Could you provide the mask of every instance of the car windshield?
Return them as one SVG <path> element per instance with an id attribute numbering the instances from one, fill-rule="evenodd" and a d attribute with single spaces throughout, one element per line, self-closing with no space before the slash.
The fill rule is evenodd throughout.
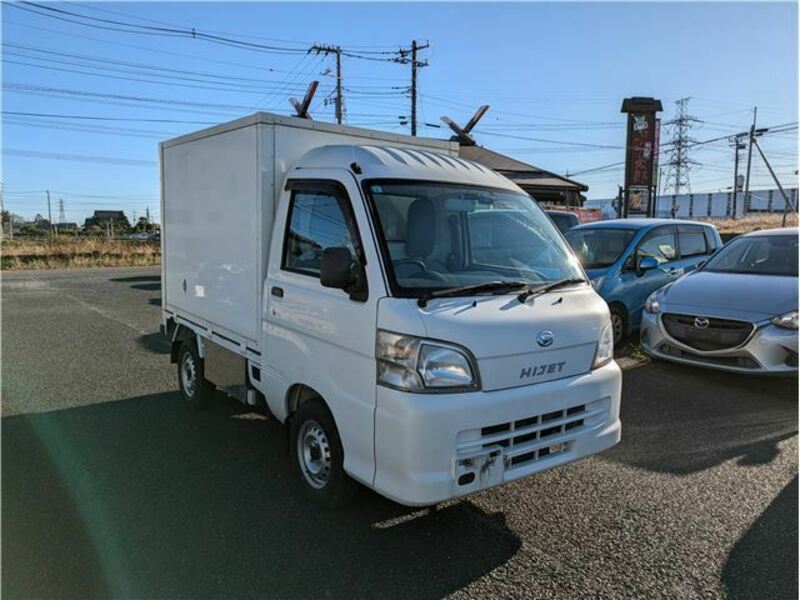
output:
<path id="1" fill-rule="evenodd" d="M 546 283 L 564 279 L 580 279 L 584 277 L 578 262 L 546 215 L 528 195 L 512 191 L 432 182 L 406 181 L 372 182 L 367 185 L 368 195 L 374 209 L 381 233 L 384 255 L 390 264 L 389 273 L 394 294 L 402 296 L 413 297 L 451 288 L 489 284 L 498 293 L 502 293 L 502 282 L 515 282 L 520 285 Z"/>
<path id="2" fill-rule="evenodd" d="M 609 267 L 617 261 L 626 249 L 635 235 L 635 230 L 631 229 L 609 228 L 587 228 L 585 229 L 573 229 L 566 232 L 565 236 L 585 268 L 589 269 Z"/>
<path id="3" fill-rule="evenodd" d="M 794 235 L 763 236 L 743 237 L 735 239 L 725 246 L 715 255 L 710 258 L 703 269 L 711 272 L 768 275 L 798 276 L 798 237 Z"/>

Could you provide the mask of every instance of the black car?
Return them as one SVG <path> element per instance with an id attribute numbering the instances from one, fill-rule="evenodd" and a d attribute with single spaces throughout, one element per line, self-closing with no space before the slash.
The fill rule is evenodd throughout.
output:
<path id="1" fill-rule="evenodd" d="M 575 226 L 579 225 L 579 220 L 576 214 L 568 211 L 547 210 L 546 212 L 558 229 L 563 233 Z"/>

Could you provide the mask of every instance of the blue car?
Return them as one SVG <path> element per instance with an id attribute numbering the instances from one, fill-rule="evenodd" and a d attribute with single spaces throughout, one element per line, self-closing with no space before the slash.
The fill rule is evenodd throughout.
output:
<path id="1" fill-rule="evenodd" d="M 611 312 L 615 345 L 640 326 L 643 307 L 648 296 L 657 289 L 673 281 L 683 274 L 694 269 L 723 245 L 714 225 L 704 223 L 663 219 L 618 219 L 580 225 L 567 231 L 565 236 L 582 263 L 596 290 L 608 302 Z"/>

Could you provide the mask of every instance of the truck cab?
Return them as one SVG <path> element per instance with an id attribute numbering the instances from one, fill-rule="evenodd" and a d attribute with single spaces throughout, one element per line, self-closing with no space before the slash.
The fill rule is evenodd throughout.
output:
<path id="1" fill-rule="evenodd" d="M 165 326 L 172 336 L 181 392 L 190 404 L 200 405 L 213 388 L 242 389 L 245 401 L 262 402 L 273 416 L 288 426 L 293 467 L 305 493 L 322 504 L 340 504 L 353 495 L 356 481 L 404 505 L 428 505 L 483 490 L 603 451 L 620 441 L 619 407 L 621 374 L 612 357 L 613 341 L 608 307 L 593 289 L 576 258 L 545 213 L 509 180 L 482 166 L 430 148 L 355 141 L 351 143 L 319 143 L 298 156 L 275 183 L 270 232 L 262 231 L 258 210 L 242 221 L 259 235 L 264 270 L 260 274 L 257 341 L 223 326 L 220 311 L 241 311 L 248 302 L 236 288 L 244 266 L 213 259 L 213 251 L 199 250 L 203 257 L 190 258 L 181 243 L 192 227 L 176 225 L 184 234 L 170 237 L 169 191 L 165 203 Z M 214 293 L 219 304 L 200 319 L 189 303 L 169 299 L 202 286 L 200 306 Z M 170 282 L 170 252 L 181 254 L 175 274 L 184 283 Z M 186 282 L 202 269 L 217 274 L 205 283 Z M 237 232 L 231 230 L 220 242 L 237 246 Z"/>

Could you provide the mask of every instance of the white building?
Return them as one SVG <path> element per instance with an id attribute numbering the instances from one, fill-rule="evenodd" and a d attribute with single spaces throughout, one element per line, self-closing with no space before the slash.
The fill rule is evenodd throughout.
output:
<path id="1" fill-rule="evenodd" d="M 748 213 L 763 212 L 783 212 L 785 203 L 779 189 L 775 188 L 766 190 L 750 190 L 749 202 L 745 202 L 744 192 L 737 193 L 736 204 L 734 209 L 733 192 L 699 193 L 675 195 L 662 195 L 656 198 L 656 217 L 692 218 L 705 217 L 714 217 L 723 218 L 735 215 L 738 217 Z M 588 200 L 583 204 L 585 208 L 601 209 L 604 218 L 616 218 L 616 198 Z M 784 189 L 793 206 L 798 207 L 798 188 Z"/>

